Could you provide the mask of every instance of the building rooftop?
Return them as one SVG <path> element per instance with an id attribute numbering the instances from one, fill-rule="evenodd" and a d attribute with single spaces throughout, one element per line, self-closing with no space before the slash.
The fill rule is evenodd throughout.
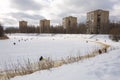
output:
<path id="1" fill-rule="evenodd" d="M 78 17 L 70 16 L 66 16 L 68 17 L 64 17 L 63 19 L 68 18 L 76 18 Z"/>
<path id="2" fill-rule="evenodd" d="M 97 12 L 101 11 L 110 12 L 107 10 L 98 9 L 93 11 L 88 12 L 88 13 Z"/>

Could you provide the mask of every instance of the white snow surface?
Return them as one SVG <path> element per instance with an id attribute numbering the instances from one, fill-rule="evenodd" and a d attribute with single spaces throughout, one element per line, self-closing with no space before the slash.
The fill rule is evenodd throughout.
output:
<path id="1" fill-rule="evenodd" d="M 120 80 L 120 49 L 116 50 L 97 56 L 96 57 L 81 61 L 75 63 L 62 66 L 58 68 L 54 68 L 50 70 L 45 70 L 36 72 L 32 74 L 23 76 L 18 76 L 11 79 L 9 80 Z"/>
<path id="2" fill-rule="evenodd" d="M 8 34 L 8 35 L 10 39 L 6 40 L 0 40 L 0 68 L 3 69 L 7 67 L 7 68 L 12 65 L 15 64 L 20 63 L 18 62 L 23 63 L 29 59 L 34 62 L 39 60 L 39 57 L 42 56 L 46 58 L 50 57 L 50 58 L 54 60 L 58 60 L 70 56 L 85 55 L 97 49 L 102 47 L 101 45 L 97 44 L 94 42 L 90 42 L 86 43 L 86 39 L 93 35 L 89 35 L 73 34 L 40 34 Z M 15 41 L 16 45 L 13 44 Z M 20 43 L 19 41 L 20 39 Z"/>
<path id="3" fill-rule="evenodd" d="M 88 54 L 88 53 L 93 51 L 98 48 L 101 48 L 102 46 L 97 44 L 94 42 L 89 42 L 92 41 L 99 41 L 103 43 L 109 44 L 111 46 L 106 54 L 102 54 L 93 58 L 88 59 L 80 61 L 75 63 L 64 65 L 60 67 L 56 68 L 53 68 L 49 70 L 46 70 L 38 71 L 34 73 L 27 75 L 21 76 L 17 76 L 9 80 L 120 80 L 120 42 L 114 42 L 109 39 L 108 35 L 95 35 L 97 36 L 92 35 L 70 34 L 56 34 L 58 35 L 50 34 L 39 34 L 41 35 L 33 34 L 10 34 L 12 35 L 7 35 L 11 38 L 8 40 L 1 40 L 0 43 L 0 64 L 1 70 L 4 66 L 3 65 L 5 62 L 6 64 L 13 63 L 17 62 L 17 60 L 21 62 L 29 58 L 30 59 L 33 61 L 37 61 L 41 55 L 45 57 L 49 57 L 55 60 L 56 60 L 70 56 L 83 55 Z M 87 42 L 86 44 L 86 40 L 89 40 L 88 44 Z M 13 45 L 14 42 L 16 42 L 16 45 Z M 19 43 L 18 40 L 21 40 Z M 23 41 L 26 40 L 27 38 L 27 41 Z M 112 52 L 111 50 L 112 48 Z"/>

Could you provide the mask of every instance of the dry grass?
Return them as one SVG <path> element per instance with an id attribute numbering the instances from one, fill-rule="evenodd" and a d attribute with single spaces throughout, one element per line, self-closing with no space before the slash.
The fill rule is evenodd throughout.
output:
<path id="1" fill-rule="evenodd" d="M 12 66 L 13 68 L 12 70 L 8 70 L 2 71 L 5 73 L 1 75 L 0 74 L 0 80 L 1 80 L 1 78 L 5 78 L 2 80 L 9 80 L 9 79 L 14 77 L 17 76 L 23 75 L 30 74 L 37 71 L 48 69 L 49 71 L 49 69 L 54 67 L 54 61 L 52 61 L 52 60 L 48 58 L 48 59 L 38 62 L 34 63 L 30 63 L 32 62 L 28 59 L 29 60 L 24 62 L 26 63 L 24 65 L 19 63 L 18 61 L 18 64 L 11 64 L 11 68 Z"/>

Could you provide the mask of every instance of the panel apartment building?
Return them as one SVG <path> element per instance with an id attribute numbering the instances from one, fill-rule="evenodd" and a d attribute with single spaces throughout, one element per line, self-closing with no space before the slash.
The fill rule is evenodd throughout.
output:
<path id="1" fill-rule="evenodd" d="M 63 26 L 66 31 L 66 33 L 76 33 L 77 31 L 77 17 L 69 16 L 64 18 L 63 19 Z"/>
<path id="2" fill-rule="evenodd" d="M 101 10 L 97 10 L 89 12 L 87 14 L 87 33 L 92 34 L 107 34 L 108 33 L 109 25 L 108 27 L 109 21 L 109 11 Z"/>
<path id="3" fill-rule="evenodd" d="M 50 20 L 44 19 L 42 20 L 40 20 L 40 32 L 43 33 L 49 33 L 50 31 Z"/>
<path id="4" fill-rule="evenodd" d="M 27 21 L 19 21 L 19 29 L 21 33 L 26 33 L 27 31 Z"/>

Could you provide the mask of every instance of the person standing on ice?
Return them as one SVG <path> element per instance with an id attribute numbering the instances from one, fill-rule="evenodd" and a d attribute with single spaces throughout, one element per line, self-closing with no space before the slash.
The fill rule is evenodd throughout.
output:
<path id="1" fill-rule="evenodd" d="M 39 61 L 42 61 L 43 60 L 43 56 L 42 55 L 39 59 Z"/>

